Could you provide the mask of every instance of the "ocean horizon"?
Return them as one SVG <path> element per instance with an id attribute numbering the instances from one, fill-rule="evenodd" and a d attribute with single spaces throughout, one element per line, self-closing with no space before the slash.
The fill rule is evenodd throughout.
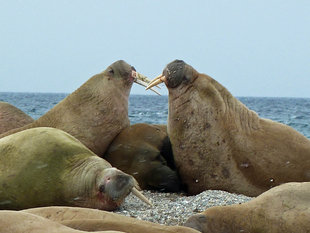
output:
<path id="1" fill-rule="evenodd" d="M 238 99 L 250 109 L 258 113 L 260 117 L 269 119 L 288 125 L 292 127 L 310 139 L 310 98 L 296 97 L 263 97 L 241 96 L 236 98 Z M 164 95 L 160 96 L 156 95 L 151 95 L 131 94 L 129 98 L 129 113 L 128 113 L 131 124 L 141 123 L 156 124 L 166 124 L 168 115 L 168 96 Z M 23 92 L 0 92 L 0 101 L 7 102 L 17 107 L 33 118 L 37 119 L 53 107 L 71 93 Z"/>

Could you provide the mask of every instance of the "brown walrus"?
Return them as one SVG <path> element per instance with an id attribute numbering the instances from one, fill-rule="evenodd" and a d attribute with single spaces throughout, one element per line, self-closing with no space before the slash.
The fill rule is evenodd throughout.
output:
<path id="1" fill-rule="evenodd" d="M 154 125 L 139 123 L 124 129 L 112 142 L 103 158 L 110 162 L 115 167 L 133 176 L 138 181 L 139 185 L 142 189 L 149 189 L 170 192 L 176 192 L 180 191 L 180 183 L 179 178 L 175 170 L 172 152 L 170 142 L 167 133 L 167 129 L 166 125 Z"/>
<path id="2" fill-rule="evenodd" d="M 96 154 L 102 156 L 113 139 L 121 130 L 129 126 L 128 109 L 128 99 L 132 84 L 136 82 L 145 86 L 147 82 L 147 78 L 136 72 L 134 68 L 122 60 L 114 63 L 101 73 L 95 75 L 74 92 L 68 96 L 44 115 L 31 124 L 21 128 L 13 130 L 1 135 L 0 138 L 25 129 L 37 127 L 51 127 L 60 129 L 70 134 L 79 140 Z"/>
<path id="3" fill-rule="evenodd" d="M 82 231 L 67 227 L 61 224 L 33 214 L 17 211 L 12 211 L 2 210 L 0 213 L 0 233 L 20 233 L 24 232 L 39 233 L 43 233 L 41 232 L 48 233 L 85 233 L 89 231 Z M 96 231 L 96 233 L 121 233 L 123 232 L 117 231 Z"/>
<path id="4" fill-rule="evenodd" d="M 22 131 L 0 139 L 0 209 L 12 209 L 16 210 L 35 207 L 57 205 L 77 206 L 94 208 L 106 210 L 112 210 L 117 208 L 131 191 L 135 194 L 140 194 L 135 187 L 139 186 L 133 177 L 113 167 L 105 160 L 97 156 L 76 139 L 64 131 L 54 128 L 40 127 Z"/>
<path id="5" fill-rule="evenodd" d="M 296 233 L 306 233 L 310 232 L 310 182 L 306 182 L 302 183 L 287 183 L 273 188 L 267 191 L 256 198 L 246 203 L 228 206 L 219 206 L 209 208 L 202 213 L 190 217 L 185 224 L 186 226 L 191 227 L 205 233 L 221 233 L 223 232 L 238 233 L 242 232 L 247 233 L 281 233 L 285 232 Z"/>
<path id="6" fill-rule="evenodd" d="M 33 122 L 34 120 L 28 115 L 21 110 L 14 106 L 6 102 L 1 102 L 0 100 L 0 134 L 1 134 L 10 130 L 24 126 Z"/>
<path id="7" fill-rule="evenodd" d="M 256 196 L 272 187 L 283 183 L 295 181 L 310 181 L 310 140 L 289 126 L 260 117 L 231 95 L 229 91 L 215 80 L 207 75 L 199 73 L 193 68 L 182 61 L 177 60 L 167 65 L 162 75 L 156 78 L 149 86 L 150 87 L 164 81 L 169 91 L 168 134 L 171 142 L 176 166 L 179 172 L 181 179 L 187 186 L 189 194 L 196 194 L 208 189 L 218 189 L 250 196 Z"/>
<path id="8" fill-rule="evenodd" d="M 24 212 L 40 216 L 48 219 L 62 224 L 75 229 L 86 231 L 111 230 L 124 231 L 128 233 L 194 233 L 198 233 L 198 231 L 191 228 L 180 226 L 167 226 L 160 224 L 150 222 L 141 220 L 135 218 L 123 216 L 118 214 L 92 209 L 73 207 L 44 207 L 42 208 L 37 208 L 24 210 L 21 212 Z"/>

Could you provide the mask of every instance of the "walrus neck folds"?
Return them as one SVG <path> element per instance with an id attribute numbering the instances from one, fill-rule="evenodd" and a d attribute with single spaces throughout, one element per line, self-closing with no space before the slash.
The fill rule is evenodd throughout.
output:
<path id="1" fill-rule="evenodd" d="M 253 111 L 247 109 L 245 105 L 235 98 L 233 98 L 232 94 L 223 86 L 215 80 L 209 76 L 204 74 L 200 74 L 198 78 L 194 79 L 194 81 L 187 84 L 188 85 L 182 84 L 177 88 L 169 88 L 169 102 L 175 104 L 169 104 L 169 112 L 177 112 L 182 111 L 185 105 L 189 104 L 189 102 L 193 102 L 190 104 L 196 104 L 195 102 L 199 95 L 201 95 L 208 98 L 204 98 L 208 101 L 205 106 L 211 114 L 209 115 L 215 119 L 220 119 L 224 122 L 231 122 L 233 121 L 236 128 L 240 129 L 240 128 L 246 132 L 251 132 L 252 130 L 256 130 L 260 128 L 258 115 Z M 198 91 L 193 91 L 196 89 Z"/>
<path id="2" fill-rule="evenodd" d="M 239 129 L 241 128 L 246 132 L 250 132 L 254 129 L 259 129 L 259 119 L 258 114 L 253 111 L 249 110 L 245 105 L 235 98 L 232 95 L 227 89 L 215 80 L 209 76 L 201 74 L 202 77 L 207 79 L 209 83 L 207 89 L 208 90 L 198 90 L 202 93 L 204 92 L 210 97 L 210 105 L 216 105 L 218 110 L 218 117 L 221 117 L 224 122 L 230 121 L 234 121 L 234 125 Z M 198 89 L 204 85 L 197 84 Z"/>
<path id="3" fill-rule="evenodd" d="M 237 128 L 241 128 L 242 129 L 246 132 L 251 132 L 253 129 L 256 130 L 259 128 L 259 118 L 256 112 L 250 110 L 242 103 L 237 99 L 233 97 L 231 93 L 228 90 L 215 80 L 211 78 L 212 79 L 212 83 L 219 94 L 218 96 L 224 104 L 223 103 L 224 111 L 224 120 L 227 121 L 231 121 L 233 120 Z"/>
<path id="4" fill-rule="evenodd" d="M 70 200 L 71 198 L 72 203 L 77 203 L 81 206 L 87 205 L 88 202 L 93 201 L 94 197 L 94 193 L 96 192 L 96 175 L 101 171 L 111 166 L 107 163 L 103 163 L 101 158 L 94 156 L 90 156 L 92 157 L 87 157 L 83 160 L 79 159 L 73 160 L 69 162 L 74 165 L 69 165 L 70 169 L 67 171 L 63 180 L 67 183 L 66 188 L 68 189 L 63 191 Z M 80 188 L 83 187 L 83 189 Z"/>

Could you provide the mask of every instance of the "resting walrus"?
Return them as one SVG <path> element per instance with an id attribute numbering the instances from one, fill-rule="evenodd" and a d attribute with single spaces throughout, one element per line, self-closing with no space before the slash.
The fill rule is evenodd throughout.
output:
<path id="1" fill-rule="evenodd" d="M 103 158 L 110 162 L 115 167 L 133 176 L 138 181 L 139 185 L 142 189 L 147 189 L 171 192 L 176 192 L 180 191 L 180 181 L 174 166 L 174 164 L 170 141 L 167 135 L 167 129 L 166 125 L 154 125 L 139 123 L 140 124 L 135 124 L 125 129 L 113 140 Z"/>
<path id="2" fill-rule="evenodd" d="M 60 129 L 70 134 L 79 140 L 96 154 L 102 156 L 106 149 L 116 135 L 124 128 L 129 127 L 128 108 L 128 99 L 131 87 L 134 81 L 145 86 L 147 82 L 147 78 L 136 72 L 135 69 L 124 61 L 118 61 L 110 65 L 104 72 L 95 75 L 74 92 L 68 96 L 48 112 L 30 125 L 2 134 L 0 138 L 25 129 L 37 127 L 51 127 Z"/>
<path id="3" fill-rule="evenodd" d="M 227 206 L 219 206 L 209 208 L 200 214 L 197 214 L 189 218 L 185 224 L 185 226 L 191 227 L 205 233 L 220 233 L 224 232 L 237 233 L 243 232 L 250 233 L 281 233 L 285 232 L 296 233 L 309 233 L 310 229 L 310 182 L 305 182 L 303 183 L 287 183 L 273 188 L 267 191 L 256 198 L 246 203 Z"/>
<path id="4" fill-rule="evenodd" d="M 78 230 L 65 226 L 61 224 L 36 215 L 19 211 L 14 211 L 2 210 L 0 213 L 0 233 L 22 233 L 26 232 L 37 233 L 43 233 L 41 232 L 48 233 L 89 233 L 89 231 L 82 231 Z M 126 232 L 114 231 L 96 231 L 96 233 L 124 233 Z"/>
<path id="5" fill-rule="evenodd" d="M 35 215 L 46 218 L 49 220 L 60 223 L 71 228 L 84 231 L 94 231 L 111 230 L 124 231 L 127 233 L 194 233 L 198 233 L 199 232 L 191 228 L 180 226 L 168 226 L 161 224 L 140 220 L 136 218 L 124 216 L 122 215 L 104 211 L 92 209 L 75 207 L 43 207 L 41 208 L 37 208 L 29 209 L 21 211 L 22 212 Z"/>
<path id="6" fill-rule="evenodd" d="M 32 123 L 34 120 L 28 115 L 16 107 L 6 102 L 1 102 L 0 100 L 0 134 L 1 134 L 10 130 L 21 127 L 28 124 Z"/>
<path id="7" fill-rule="evenodd" d="M 187 186 L 189 194 L 196 194 L 208 189 L 218 189 L 236 193 L 240 193 L 250 196 L 256 196 L 274 186 L 291 181 L 310 181 L 310 141 L 294 129 L 286 125 L 266 119 L 261 118 L 231 95 L 229 91 L 215 80 L 204 74 L 199 73 L 193 68 L 182 61 L 177 60 L 167 65 L 162 75 L 156 78 L 148 87 L 164 82 L 168 88 L 169 94 L 168 133 L 171 142 L 176 166 L 179 171 L 181 179 Z"/>
<path id="8" fill-rule="evenodd" d="M 23 131 L 0 139 L 0 209 L 21 209 L 44 206 L 59 205 L 77 206 L 94 208 L 106 210 L 111 210 L 117 208 L 131 191 L 135 194 L 139 194 L 136 189 L 138 186 L 134 178 L 111 166 L 108 162 L 97 156 L 76 139 L 67 133 L 55 128 L 40 127 Z"/>

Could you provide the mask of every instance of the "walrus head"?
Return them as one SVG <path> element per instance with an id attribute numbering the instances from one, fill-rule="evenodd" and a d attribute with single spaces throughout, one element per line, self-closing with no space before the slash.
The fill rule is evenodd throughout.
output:
<path id="1" fill-rule="evenodd" d="M 165 83 L 168 88 L 173 88 L 177 87 L 183 83 L 186 84 L 195 80 L 198 76 L 198 72 L 192 67 L 181 60 L 175 60 L 167 65 L 166 67 L 163 71 L 161 75 L 160 75 L 150 82 L 146 89 L 149 89 L 163 82 Z"/>
<path id="2" fill-rule="evenodd" d="M 66 189 L 63 192 L 67 195 L 64 199 L 69 201 L 64 205 L 68 205 L 90 208 L 94 208 L 104 210 L 113 210 L 118 208 L 123 202 L 127 196 L 131 193 L 144 202 L 152 206 L 151 202 L 140 192 L 138 191 L 139 187 L 138 183 L 132 176 L 127 174 L 116 168 L 111 166 L 108 162 L 97 156 L 86 157 L 83 163 L 78 159 L 78 165 L 76 165 L 76 161 L 72 160 L 74 165 L 74 169 L 71 169 L 71 163 L 69 173 L 63 178 L 64 180 Z"/>
<path id="3" fill-rule="evenodd" d="M 150 83 L 150 80 L 145 76 L 137 72 L 135 68 L 124 61 L 123 60 L 119 60 L 110 65 L 110 66 L 102 73 L 109 78 L 123 79 L 125 85 L 131 86 L 134 82 L 145 87 L 147 87 L 148 83 Z M 156 94 L 160 95 L 156 90 L 152 89 L 150 90 L 154 91 Z"/>
<path id="4" fill-rule="evenodd" d="M 136 181 L 132 176 L 125 173 L 117 169 L 112 167 L 113 168 L 108 168 L 103 171 L 105 172 L 100 173 L 97 177 L 95 188 L 96 188 L 97 197 L 101 203 L 100 206 L 103 206 L 99 209 L 109 210 L 113 210 L 119 207 L 123 202 L 126 196 L 130 194 L 131 192 L 135 195 L 140 199 L 150 205 L 153 205 L 136 189 L 139 189 L 138 183 Z"/>

